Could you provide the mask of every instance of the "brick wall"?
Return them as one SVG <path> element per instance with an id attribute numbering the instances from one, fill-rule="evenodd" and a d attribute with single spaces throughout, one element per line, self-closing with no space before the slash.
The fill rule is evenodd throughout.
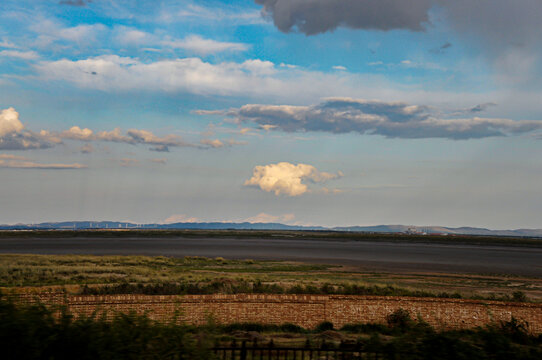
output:
<path id="1" fill-rule="evenodd" d="M 96 311 L 101 312 L 106 311 L 110 316 L 117 312 L 127 312 L 134 311 L 139 314 L 147 314 L 150 318 L 158 320 L 170 320 L 177 313 L 179 320 L 192 324 L 204 324 L 211 315 L 217 323 L 252 322 L 272 324 L 292 323 L 311 329 L 324 320 L 331 321 L 337 328 L 349 323 L 385 323 L 386 316 L 400 308 L 408 310 L 413 317 L 421 316 L 424 320 L 439 329 L 480 327 L 494 321 L 509 320 L 513 317 L 527 321 L 532 333 L 542 333 L 542 304 L 524 303 L 512 303 L 455 299 L 370 296 L 327 295 L 274 295 L 270 294 L 202 295 L 187 295 L 183 296 L 171 295 L 126 295 L 90 296 L 67 295 L 56 293 L 21 293 L 17 296 L 19 301 L 30 302 L 40 301 L 46 304 L 64 304 L 74 315 L 89 315 Z"/>

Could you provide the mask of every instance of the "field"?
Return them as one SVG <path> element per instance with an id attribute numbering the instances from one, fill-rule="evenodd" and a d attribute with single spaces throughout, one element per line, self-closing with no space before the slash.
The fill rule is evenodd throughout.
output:
<path id="1" fill-rule="evenodd" d="M 25 232 L 0 232 L 0 245 L 11 253 L 0 254 L 0 291 L 4 294 L 16 293 L 63 292 L 71 294 L 167 294 L 256 293 L 341 294 L 463 298 L 542 302 L 542 277 L 516 275 L 511 267 L 502 266 L 503 271 L 476 272 L 472 265 L 482 256 L 493 257 L 493 269 L 501 269 L 499 261 L 514 255 L 527 261 L 518 270 L 529 268 L 540 251 L 539 239 L 470 237 L 370 235 L 311 232 L 185 231 Z M 15 353 L 14 358 L 38 358 L 54 356 L 58 358 L 119 358 L 128 352 L 132 358 L 171 358 L 212 359 L 213 346 L 228 346 L 245 341 L 284 347 L 337 349 L 354 346 L 394 357 L 399 354 L 407 359 L 424 359 L 437 351 L 442 358 L 459 359 L 481 358 L 538 359 L 542 351 L 542 337 L 528 333 L 528 324 L 516 319 L 467 330 L 436 330 L 420 319 L 413 319 L 399 310 L 389 315 L 386 323 L 348 324 L 338 330 L 325 321 L 315 328 L 307 329 L 291 324 L 278 325 L 237 323 L 216 325 L 211 317 L 205 326 L 158 322 L 131 314 L 117 314 L 113 321 L 98 317 L 77 319 L 65 314 L 59 319 L 47 308 L 34 305 L 13 305 L 8 298 L 0 297 L 0 337 Z M 343 254 L 358 248 L 354 256 L 361 259 L 364 252 L 375 251 L 367 255 L 396 260 L 408 252 L 413 260 L 414 254 L 428 250 L 420 261 L 431 260 L 444 249 L 448 257 L 442 261 L 455 262 L 457 271 L 441 271 L 437 262 L 415 271 L 415 263 L 406 270 L 390 263 L 373 268 L 362 261 L 349 263 L 340 259 L 335 264 L 318 262 L 318 255 L 346 245 L 364 243 L 363 247 L 344 247 Z M 280 254 L 300 252 L 302 258 L 311 246 L 315 255 L 310 262 L 245 259 L 236 252 L 259 245 L 260 254 Z M 196 252 L 210 249 L 230 255 L 225 257 L 179 256 L 190 248 Z M 104 255 L 114 251 L 124 255 L 138 249 L 145 253 L 174 253 L 170 256 Z M 15 244 L 26 251 L 14 254 Z M 382 243 L 381 252 L 374 250 Z M 1 324 L 17 324 L 16 328 Z"/>
<path id="2" fill-rule="evenodd" d="M 13 290 L 19 287 L 36 287 L 36 291 L 43 287 L 63 288 L 72 293 L 148 293 L 225 293 L 246 292 L 289 293 L 339 293 L 411 296 L 432 296 L 516 300 L 542 301 L 542 279 L 521 277 L 432 273 L 415 273 L 373 272 L 349 266 L 327 265 L 279 261 L 229 260 L 222 258 L 184 257 L 186 258 L 134 256 L 52 255 L 35 255 L 5 254 L 0 256 L 0 287 Z"/>

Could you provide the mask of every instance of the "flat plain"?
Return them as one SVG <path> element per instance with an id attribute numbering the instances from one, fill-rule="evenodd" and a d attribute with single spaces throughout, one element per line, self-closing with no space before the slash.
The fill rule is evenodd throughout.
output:
<path id="1" fill-rule="evenodd" d="M 141 233 L 130 231 L 110 232 L 32 232 L 0 234 L 0 286 L 7 287 L 33 286 L 64 286 L 77 292 L 80 285 L 143 284 L 171 283 L 180 284 L 208 284 L 218 281 L 240 288 L 247 284 L 260 283 L 279 286 L 285 291 L 297 285 L 314 287 L 352 285 L 364 287 L 391 287 L 402 290 L 397 294 L 424 292 L 428 294 L 457 293 L 464 297 L 503 297 L 521 291 L 532 301 L 542 301 L 542 248 L 530 243 L 533 239 L 503 239 L 431 237 L 372 236 L 353 238 L 349 234 L 343 238 L 310 234 L 268 232 L 257 238 L 253 232 L 172 232 L 168 233 L 150 232 Z"/>

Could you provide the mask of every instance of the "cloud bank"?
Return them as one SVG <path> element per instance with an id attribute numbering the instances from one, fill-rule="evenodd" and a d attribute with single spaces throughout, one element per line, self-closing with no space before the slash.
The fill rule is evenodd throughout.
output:
<path id="1" fill-rule="evenodd" d="M 305 164 L 299 164 L 295 165 L 287 162 L 280 162 L 280 163 L 254 167 L 252 177 L 245 181 L 244 185 L 258 187 L 262 190 L 268 192 L 272 192 L 276 195 L 298 196 L 308 192 L 308 186 L 301 181 L 307 180 L 313 183 L 321 183 L 329 180 L 336 179 L 344 175 L 340 172 L 336 174 L 318 171 L 314 166 Z"/>
<path id="2" fill-rule="evenodd" d="M 181 136 L 173 134 L 158 136 L 148 130 L 130 129 L 123 133 L 119 127 L 109 131 L 95 132 L 91 129 L 74 126 L 67 130 L 56 132 L 42 130 L 38 133 L 27 130 L 19 118 L 19 113 L 11 107 L 0 112 L 0 150 L 18 150 L 45 149 L 61 143 L 65 140 L 72 140 L 86 142 L 100 141 L 122 143 L 134 145 L 142 144 L 151 146 L 150 150 L 164 152 L 168 152 L 170 147 L 192 147 L 204 149 L 217 148 L 245 144 L 247 143 L 231 139 L 223 141 L 217 139 L 203 139 L 198 143 L 194 143 L 184 140 Z M 91 153 L 94 149 L 89 143 L 80 149 L 83 153 Z"/>
<path id="3" fill-rule="evenodd" d="M 534 120 L 518 120 L 475 117 L 465 118 L 447 118 L 445 114 L 429 106 L 407 104 L 400 102 L 389 102 L 347 98 L 329 98 L 318 104 L 309 106 L 275 105 L 248 104 L 236 109 L 231 109 L 222 113 L 233 118 L 239 122 L 253 123 L 262 128 L 287 132 L 303 132 L 310 131 L 336 133 L 337 134 L 355 132 L 362 134 L 381 135 L 390 138 L 431 138 L 468 139 L 523 134 L 542 129 L 542 121 Z M 481 112 L 493 104 L 482 104 L 465 110 L 461 110 L 460 114 Z"/>
<path id="4" fill-rule="evenodd" d="M 53 136 L 43 129 L 39 134 L 25 129 L 25 127 L 19 119 L 19 113 L 12 107 L 0 111 L 0 150 L 17 150 L 40 149 L 49 148 L 61 142 L 57 137 Z"/>

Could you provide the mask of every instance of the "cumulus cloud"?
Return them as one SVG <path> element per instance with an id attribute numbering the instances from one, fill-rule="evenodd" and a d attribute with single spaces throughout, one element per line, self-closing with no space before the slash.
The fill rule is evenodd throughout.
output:
<path id="1" fill-rule="evenodd" d="M 263 128 L 288 132 L 318 131 L 334 133 L 343 133 L 356 132 L 362 134 L 381 135 L 391 138 L 435 138 L 464 139 L 521 134 L 542 129 L 542 121 L 534 120 L 518 120 L 474 117 L 466 118 L 445 118 L 441 112 L 431 107 L 420 105 L 413 105 L 401 102 L 388 102 L 346 98 L 329 98 L 318 104 L 309 106 L 275 105 L 265 105 L 253 104 L 245 105 L 240 108 L 227 110 L 223 114 L 235 118 L 237 122 L 253 123 Z M 482 111 L 491 104 L 479 105 L 469 109 L 470 114 Z"/>
<path id="2" fill-rule="evenodd" d="M 276 195 L 298 196 L 308 192 L 308 186 L 301 181 L 307 180 L 313 183 L 320 183 L 341 177 L 343 175 L 340 171 L 336 174 L 318 171 L 314 166 L 305 164 L 299 164 L 295 165 L 287 162 L 280 162 L 280 163 L 254 167 L 252 177 L 245 181 L 244 185 L 257 187 L 267 192 L 272 192 Z"/>
<path id="3" fill-rule="evenodd" d="M 162 45 L 164 45 L 173 48 L 186 50 L 201 55 L 205 55 L 228 51 L 245 51 L 248 49 L 248 45 L 242 43 L 232 42 L 223 42 L 204 38 L 198 35 L 190 35 L 183 39 L 175 40 L 166 40 L 162 41 Z"/>
<path id="4" fill-rule="evenodd" d="M 255 0 L 256 3 L 263 5 L 263 14 L 272 18 L 276 27 L 283 32 L 289 32 L 295 29 L 307 35 L 312 35 L 334 30 L 338 27 L 346 27 L 355 29 L 382 30 L 405 29 L 415 31 L 422 31 L 429 20 L 428 12 L 435 1 L 429 0 L 406 1 L 402 0 L 381 0 L 377 1 L 371 0 Z"/>
<path id="5" fill-rule="evenodd" d="M 89 141 L 94 139 L 93 135 L 93 131 L 87 128 L 82 129 L 78 126 L 74 126 L 67 130 L 63 131 L 60 135 L 62 138 L 69 139 L 85 141 Z"/>
<path id="6" fill-rule="evenodd" d="M 11 107 L 0 111 L 0 149 L 5 150 L 17 150 L 38 149 L 42 149 L 51 147 L 55 144 L 59 143 L 60 139 L 43 130 L 39 134 L 25 129 L 25 127 L 19 119 L 19 113 L 13 108 Z"/>

